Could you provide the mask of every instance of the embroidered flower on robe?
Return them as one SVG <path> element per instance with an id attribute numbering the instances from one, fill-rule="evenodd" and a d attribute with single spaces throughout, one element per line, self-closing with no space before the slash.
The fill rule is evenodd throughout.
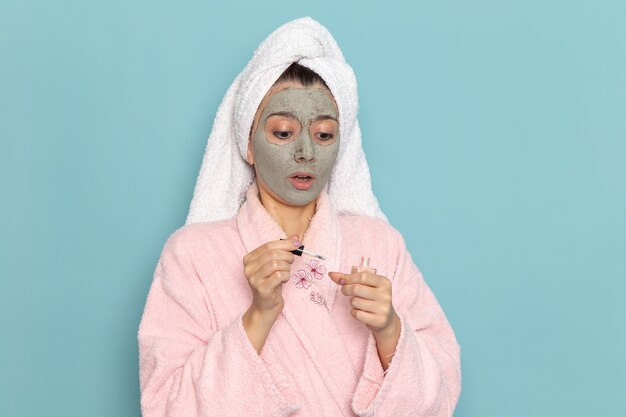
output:
<path id="1" fill-rule="evenodd" d="M 320 306 L 322 306 L 328 310 L 328 307 L 326 302 L 324 298 L 321 294 L 314 291 L 311 291 L 310 295 L 309 297 L 311 301 Z"/>
<path id="2" fill-rule="evenodd" d="M 292 278 L 295 282 L 295 286 L 298 288 L 304 289 L 308 289 L 311 285 L 311 281 L 312 279 L 311 274 L 307 273 L 305 270 L 301 269 L 296 272 L 296 273 L 292 275 Z"/>
<path id="3" fill-rule="evenodd" d="M 319 280 L 323 278 L 323 276 L 326 272 L 325 266 L 320 263 L 316 260 L 310 260 L 307 264 L 314 278 Z"/>

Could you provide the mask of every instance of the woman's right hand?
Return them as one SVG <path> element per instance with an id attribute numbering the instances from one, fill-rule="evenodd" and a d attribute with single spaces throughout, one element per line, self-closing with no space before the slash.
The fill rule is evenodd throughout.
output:
<path id="1" fill-rule="evenodd" d="M 284 240 L 271 241 L 260 246 L 243 257 L 244 273 L 252 291 L 253 299 L 249 312 L 255 314 L 264 321 L 273 323 L 284 307 L 284 301 L 282 295 L 282 284 L 288 282 L 291 276 L 290 269 L 295 256 L 290 252 L 302 245 L 297 235 L 293 235 Z"/>

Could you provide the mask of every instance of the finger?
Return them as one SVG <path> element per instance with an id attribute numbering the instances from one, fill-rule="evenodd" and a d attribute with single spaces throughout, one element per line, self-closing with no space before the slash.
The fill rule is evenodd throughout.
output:
<path id="1" fill-rule="evenodd" d="M 344 278 L 347 284 L 360 284 L 378 288 L 383 286 L 390 281 L 385 277 L 374 274 L 367 272 L 359 272 L 352 274 L 348 275 Z"/>
<path id="2" fill-rule="evenodd" d="M 281 250 L 289 252 L 301 246 L 301 242 L 294 240 L 288 239 L 290 240 L 281 240 L 271 241 L 264 244 L 260 246 L 248 254 L 244 258 L 244 264 L 254 262 L 267 251 L 276 250 Z"/>
<path id="3" fill-rule="evenodd" d="M 273 273 L 277 271 L 284 271 L 289 273 L 292 265 L 288 262 L 280 260 L 272 260 L 262 265 L 254 264 L 246 266 L 244 270 L 244 273 L 251 285 L 257 287 L 261 282 L 269 277 Z"/>
<path id="4" fill-rule="evenodd" d="M 384 320 L 376 314 L 369 312 L 356 309 L 352 309 L 351 312 L 352 317 L 361 322 L 367 325 L 377 328 L 384 326 Z"/>
<path id="5" fill-rule="evenodd" d="M 290 273 L 291 268 L 291 264 L 289 262 L 278 260 L 273 260 L 264 264 L 258 271 L 257 275 L 261 277 L 262 279 L 266 279 L 275 272 L 281 271 L 285 272 Z"/>
<path id="6" fill-rule="evenodd" d="M 289 281 L 290 277 L 290 273 L 283 271 L 277 271 L 270 275 L 261 285 L 265 287 L 267 291 L 273 291 L 277 287 Z"/>
<path id="7" fill-rule="evenodd" d="M 276 249 L 283 250 L 289 252 L 301 246 L 303 244 L 298 240 L 291 237 L 288 239 L 271 241 L 264 244 L 255 249 L 246 255 L 243 260 L 245 265 L 253 262 L 258 259 L 261 255 L 270 250 Z"/>
<path id="8" fill-rule="evenodd" d="M 347 296 L 354 296 L 370 300 L 380 301 L 385 297 L 376 288 L 360 284 L 346 284 L 341 287 L 342 293 Z"/>
<path id="9" fill-rule="evenodd" d="M 291 272 L 289 271 L 278 271 L 280 272 L 280 276 L 279 278 L 280 280 L 283 284 L 288 282 L 291 278 Z"/>
<path id="10" fill-rule="evenodd" d="M 366 272 L 360 272 L 352 274 L 348 274 L 335 272 L 329 272 L 329 275 L 333 281 L 339 285 L 352 284 L 360 284 L 378 288 L 390 286 L 390 281 L 386 277 L 373 274 Z"/>
<path id="11" fill-rule="evenodd" d="M 344 274 L 339 272 L 329 272 L 328 274 L 332 281 L 336 283 L 338 285 L 343 285 L 346 283 L 345 278 L 348 274 Z"/>
<path id="12" fill-rule="evenodd" d="M 372 300 L 366 299 L 359 297 L 352 297 L 350 302 L 352 307 L 355 309 L 372 313 L 380 313 L 381 307 L 379 302 Z"/>
<path id="13" fill-rule="evenodd" d="M 292 263 L 294 259 L 294 254 L 289 251 L 281 249 L 272 249 L 265 252 L 258 257 L 258 258 L 253 262 L 260 265 L 268 263 L 275 260 L 278 261 L 284 261 L 290 263 Z"/>
<path id="14" fill-rule="evenodd" d="M 280 262 L 286 262 L 290 264 L 293 263 L 294 258 L 293 254 L 284 250 L 277 249 L 273 249 L 262 254 L 258 259 L 253 262 L 249 263 L 244 266 L 244 274 L 248 277 L 255 276 L 258 272 L 265 274 L 260 278 L 264 278 L 271 273 L 271 269 L 267 269 L 262 273 L 262 269 L 265 265 L 270 264 L 275 261 Z M 275 266 L 279 266 L 276 263 Z"/>

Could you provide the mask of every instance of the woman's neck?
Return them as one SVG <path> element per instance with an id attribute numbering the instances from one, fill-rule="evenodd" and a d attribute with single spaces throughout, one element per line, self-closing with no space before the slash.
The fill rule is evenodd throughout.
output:
<path id="1" fill-rule="evenodd" d="M 272 217 L 285 232 L 287 237 L 297 234 L 301 241 L 309 226 L 311 219 L 315 213 L 316 205 L 316 199 L 304 206 L 291 206 L 281 202 L 261 187 L 259 187 L 259 195 L 262 204 Z"/>

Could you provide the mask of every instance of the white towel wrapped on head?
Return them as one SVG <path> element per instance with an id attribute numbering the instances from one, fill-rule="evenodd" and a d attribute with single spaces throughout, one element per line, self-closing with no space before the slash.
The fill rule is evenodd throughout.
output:
<path id="1" fill-rule="evenodd" d="M 330 89 L 337 103 L 339 112 L 340 146 L 338 156 L 327 186 L 327 191 L 339 213 L 367 215 L 386 219 L 372 191 L 369 170 L 362 147 L 360 130 L 357 118 L 358 106 L 357 84 L 352 68 L 346 63 L 342 53 L 333 37 L 324 26 L 309 17 L 304 17 L 284 24 L 268 36 L 259 46 L 251 59 L 229 88 L 219 108 L 209 137 L 186 223 L 194 223 L 226 219 L 235 215 L 244 199 L 246 190 L 254 179 L 254 171 L 245 160 L 252 123 L 259 104 L 271 86 L 290 65 L 295 62 L 312 70 L 322 77 Z"/>

